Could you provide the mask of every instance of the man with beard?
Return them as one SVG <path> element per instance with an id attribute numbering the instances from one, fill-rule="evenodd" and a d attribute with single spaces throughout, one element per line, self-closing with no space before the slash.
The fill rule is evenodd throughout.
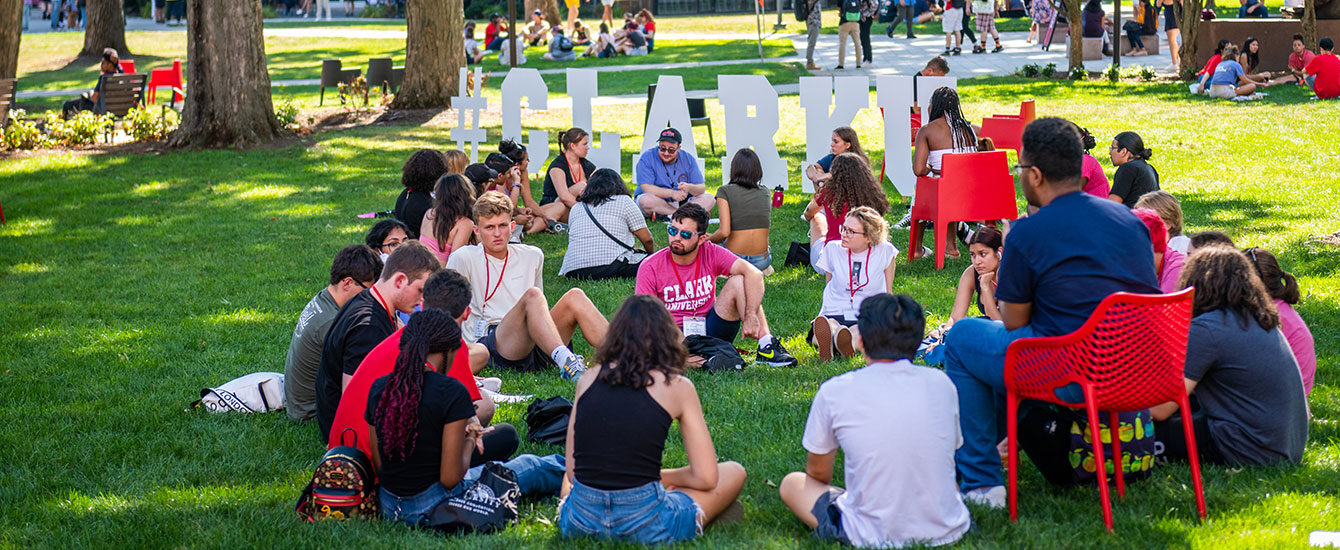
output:
<path id="1" fill-rule="evenodd" d="M 728 250 L 708 241 L 708 214 L 700 205 L 689 203 L 677 208 L 668 224 L 669 246 L 643 260 L 637 274 L 635 293 L 655 296 L 665 304 L 685 336 L 706 335 L 728 342 L 733 342 L 743 326 L 744 336 L 760 341 L 756 359 L 771 366 L 794 366 L 796 361 L 771 334 L 761 304 L 764 293 L 764 281 L 761 271 Z M 718 293 L 717 284 L 718 277 L 728 277 Z"/>

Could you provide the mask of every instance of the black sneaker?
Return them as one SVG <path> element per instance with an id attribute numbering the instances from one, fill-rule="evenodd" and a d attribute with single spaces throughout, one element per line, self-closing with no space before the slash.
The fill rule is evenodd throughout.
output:
<path id="1" fill-rule="evenodd" d="M 952 51 L 952 55 L 956 56 L 961 54 L 961 48 L 954 48 Z"/>
<path id="2" fill-rule="evenodd" d="M 756 361 L 765 363 L 770 366 L 777 367 L 788 367 L 797 365 L 797 361 L 792 355 L 787 352 L 776 337 L 773 337 L 772 343 L 767 347 L 760 346 L 757 352 Z"/>

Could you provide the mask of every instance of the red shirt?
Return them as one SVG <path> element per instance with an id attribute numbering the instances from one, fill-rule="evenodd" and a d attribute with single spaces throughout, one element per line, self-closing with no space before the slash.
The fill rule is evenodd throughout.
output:
<path id="1" fill-rule="evenodd" d="M 486 27 L 484 44 L 482 45 L 487 48 L 499 34 L 500 30 L 499 25 L 490 22 Z"/>
<path id="2" fill-rule="evenodd" d="M 394 332 L 374 348 L 359 365 L 340 401 L 333 423 L 328 449 L 340 445 L 345 428 L 352 428 L 357 436 L 356 447 L 371 456 L 368 434 L 368 425 L 364 417 L 371 386 L 378 378 L 391 374 L 398 356 L 403 328 Z M 446 375 L 461 382 L 468 392 L 472 401 L 482 399 L 469 364 L 469 354 L 463 339 L 462 346 L 455 355 Z"/>
<path id="3" fill-rule="evenodd" d="M 1328 99 L 1340 97 L 1340 58 L 1333 54 L 1322 54 L 1315 57 L 1305 68 L 1306 75 L 1315 75 L 1313 86 L 1314 92 L 1319 99 Z"/>
<path id="4" fill-rule="evenodd" d="M 1210 57 L 1202 70 L 1197 73 L 1197 76 L 1204 75 L 1213 75 L 1217 67 L 1221 60 L 1221 55 L 1215 54 Z"/>
<path id="5" fill-rule="evenodd" d="M 1289 68 L 1302 71 L 1316 56 L 1311 50 L 1304 49 L 1301 55 L 1292 52 L 1289 56 L 1288 61 Z"/>

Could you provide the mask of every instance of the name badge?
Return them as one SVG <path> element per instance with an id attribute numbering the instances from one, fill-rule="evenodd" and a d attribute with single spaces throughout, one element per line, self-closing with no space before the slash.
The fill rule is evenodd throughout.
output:
<path id="1" fill-rule="evenodd" d="M 706 336 L 706 319 L 702 317 L 685 317 L 683 320 L 683 330 L 685 336 Z"/>
<path id="2" fill-rule="evenodd" d="M 475 340 L 482 339 L 487 333 L 487 322 L 481 318 L 474 321 L 472 333 Z"/>

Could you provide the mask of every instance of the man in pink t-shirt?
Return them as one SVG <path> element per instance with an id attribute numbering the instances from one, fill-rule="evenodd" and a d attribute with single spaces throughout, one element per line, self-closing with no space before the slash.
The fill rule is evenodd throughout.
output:
<path id="1" fill-rule="evenodd" d="M 656 296 L 664 303 L 685 335 L 706 335 L 733 343 L 743 324 L 744 336 L 759 339 L 758 360 L 773 366 L 794 366 L 796 361 L 770 333 L 761 303 L 764 292 L 763 276 L 760 271 L 728 250 L 707 241 L 708 214 L 701 206 L 689 202 L 675 211 L 669 224 L 669 246 L 656 252 L 641 262 L 636 279 L 635 293 Z M 718 293 L 718 277 L 728 277 Z"/>

